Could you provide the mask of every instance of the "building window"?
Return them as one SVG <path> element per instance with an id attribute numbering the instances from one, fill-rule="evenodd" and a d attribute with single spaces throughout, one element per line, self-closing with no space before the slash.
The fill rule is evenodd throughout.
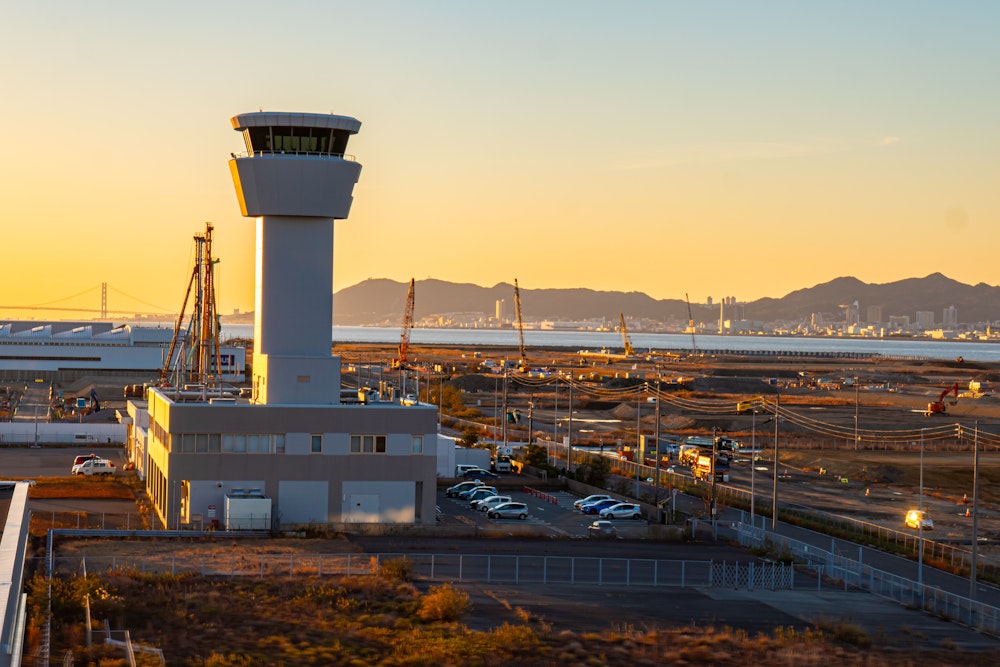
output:
<path id="1" fill-rule="evenodd" d="M 311 435 L 311 453 L 322 453 L 322 435 Z"/>
<path id="2" fill-rule="evenodd" d="M 423 453 L 423 435 L 413 435 L 411 442 L 412 446 L 411 449 L 412 453 L 417 454 Z"/>
<path id="3" fill-rule="evenodd" d="M 387 435 L 351 435 L 350 448 L 351 453 L 386 453 Z"/>

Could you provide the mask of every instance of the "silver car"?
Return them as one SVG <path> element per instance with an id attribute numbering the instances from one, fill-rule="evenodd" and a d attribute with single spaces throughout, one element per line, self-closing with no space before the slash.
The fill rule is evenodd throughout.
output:
<path id="1" fill-rule="evenodd" d="M 491 508 L 504 503 L 511 502 L 512 498 L 509 496 L 494 495 L 486 498 L 471 502 L 472 507 L 480 511 L 487 511 Z"/>
<path id="2" fill-rule="evenodd" d="M 500 518 L 515 518 L 521 520 L 526 519 L 528 514 L 527 504 L 519 502 L 506 502 L 498 505 L 488 510 L 487 515 L 491 518 L 495 519 Z"/>

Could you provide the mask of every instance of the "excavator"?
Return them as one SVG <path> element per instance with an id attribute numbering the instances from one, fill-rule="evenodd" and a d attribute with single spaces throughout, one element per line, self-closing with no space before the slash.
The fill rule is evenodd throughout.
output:
<path id="1" fill-rule="evenodd" d="M 944 402 L 945 397 L 950 393 L 953 393 L 955 397 L 952 401 L 952 405 L 957 404 L 959 389 L 959 384 L 955 383 L 953 386 L 942 391 L 937 401 L 928 403 L 927 408 L 925 412 L 925 416 L 946 412 L 946 406 Z"/>

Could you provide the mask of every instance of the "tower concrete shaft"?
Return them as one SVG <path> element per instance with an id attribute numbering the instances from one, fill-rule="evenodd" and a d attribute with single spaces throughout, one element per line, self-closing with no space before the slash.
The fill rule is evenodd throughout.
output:
<path id="1" fill-rule="evenodd" d="M 256 267 L 253 384 L 254 402 L 268 404 L 339 404 L 340 360 L 332 356 L 333 220 L 347 218 L 353 199 L 353 189 L 362 167 L 345 153 L 348 138 L 360 129 L 360 122 L 351 117 L 319 114 L 259 112 L 232 117 L 233 128 L 243 134 L 247 150 L 228 161 L 243 216 L 256 218 Z"/>

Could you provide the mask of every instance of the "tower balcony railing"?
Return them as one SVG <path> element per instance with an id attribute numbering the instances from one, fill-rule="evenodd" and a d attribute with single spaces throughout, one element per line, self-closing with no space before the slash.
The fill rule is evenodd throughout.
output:
<path id="1" fill-rule="evenodd" d="M 315 151 L 289 150 L 260 150 L 251 152 L 247 151 L 230 153 L 233 159 L 267 157 L 277 155 L 316 156 L 331 158 L 339 158 L 348 161 L 356 161 L 356 156 L 349 154 Z"/>

